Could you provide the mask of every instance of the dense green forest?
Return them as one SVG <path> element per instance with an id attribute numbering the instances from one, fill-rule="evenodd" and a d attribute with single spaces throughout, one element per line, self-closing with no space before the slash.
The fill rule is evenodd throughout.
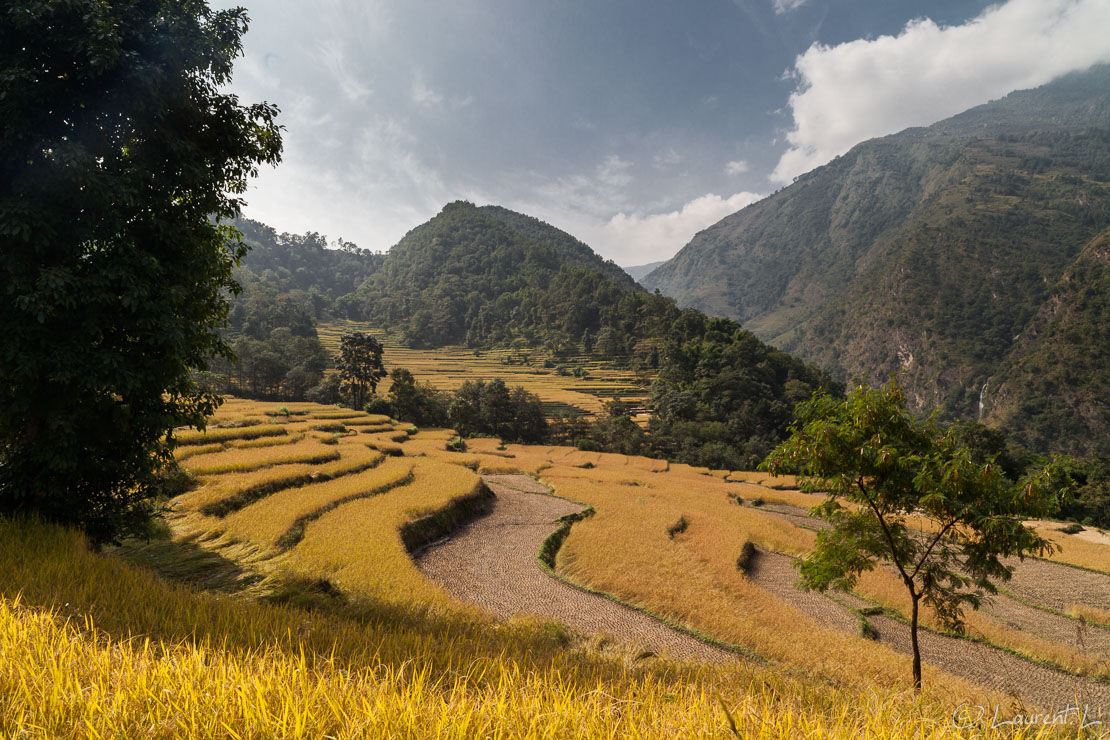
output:
<path id="1" fill-rule="evenodd" d="M 726 218 L 698 235 L 672 260 L 642 280 L 645 285 L 712 314 L 735 317 L 764 340 L 834 372 L 841 379 L 859 376 L 879 383 L 890 373 L 901 373 L 912 405 L 922 412 L 940 407 L 945 417 L 990 421 L 1037 449 L 1076 454 L 1105 453 L 1107 424 L 1105 363 L 1096 362 L 1110 342 L 1089 306 L 1065 310 L 1091 332 L 1077 325 L 1055 332 L 1051 342 L 1031 342 L 1044 316 L 1071 302 L 1090 303 L 1100 293 L 1093 264 L 1077 262 L 1092 239 L 1110 225 L 1110 66 L 1066 76 L 1036 90 L 1018 92 L 939 123 L 863 143 L 768 198 Z M 1068 281 L 1090 282 L 1090 289 L 1057 289 Z M 1052 367 L 1053 353 L 1070 358 L 1064 367 Z M 1034 366 L 1052 370 L 1034 380 Z M 1035 360 L 1036 347 L 1054 347 Z"/>
<path id="2" fill-rule="evenodd" d="M 320 385 L 332 360 L 317 338 L 317 322 L 345 316 L 354 291 L 381 266 L 384 256 L 342 241 L 330 247 L 325 237 L 313 232 L 302 235 L 280 233 L 266 225 L 239 216 L 233 223 L 250 251 L 233 273 L 242 291 L 231 297 L 226 335 L 234 350 L 236 362 L 214 357 L 210 371 L 202 376 L 204 384 L 221 392 L 261 398 L 280 398 L 295 400 L 330 398 L 332 390 Z"/>
<path id="3" fill-rule="evenodd" d="M 637 340 L 658 333 L 652 317 L 665 308 L 664 303 L 645 298 L 632 279 L 613 263 L 605 261 L 573 237 L 538 220 L 494 206 L 478 207 L 464 201 L 448 204 L 436 217 L 409 232 L 387 255 L 380 269 L 357 290 L 349 316 L 400 331 L 411 347 L 432 347 L 455 343 L 484 348 L 519 340 L 531 347 L 544 347 L 556 353 L 594 353 L 610 357 L 632 353 Z"/>

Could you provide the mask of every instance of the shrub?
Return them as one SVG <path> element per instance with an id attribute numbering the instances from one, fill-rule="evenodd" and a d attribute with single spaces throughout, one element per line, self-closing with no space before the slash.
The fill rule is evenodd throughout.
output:
<path id="1" fill-rule="evenodd" d="M 688 528 L 689 524 L 684 516 L 681 516 L 677 521 L 667 528 L 667 533 L 670 538 L 674 538 L 678 534 L 685 532 Z"/>
<path id="2" fill-rule="evenodd" d="M 875 641 L 879 640 L 880 636 L 878 631 L 862 613 L 858 615 L 858 628 L 859 636 L 865 639 Z"/>
<path id="3" fill-rule="evenodd" d="M 747 574 L 752 564 L 757 551 L 754 545 L 751 541 L 745 541 L 741 548 L 741 551 L 737 558 L 736 563 L 737 570 L 743 573 Z"/>
<path id="4" fill-rule="evenodd" d="M 455 436 L 446 442 L 445 449 L 452 452 L 465 452 L 467 448 L 466 442 L 460 436 Z"/>
<path id="5" fill-rule="evenodd" d="M 389 401 L 378 396 L 373 396 L 365 405 L 363 410 L 368 413 L 387 417 L 392 416 L 392 406 Z"/>
<path id="6" fill-rule="evenodd" d="M 321 383 L 306 392 L 306 400 L 323 404 L 337 404 L 340 400 L 340 386 L 341 382 L 338 374 L 333 373 L 325 378 Z"/>

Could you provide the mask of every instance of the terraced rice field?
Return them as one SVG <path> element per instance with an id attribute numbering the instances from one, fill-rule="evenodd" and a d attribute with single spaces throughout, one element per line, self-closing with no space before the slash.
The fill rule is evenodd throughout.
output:
<path id="1" fill-rule="evenodd" d="M 186 468 L 200 460 L 200 486 L 177 499 L 171 524 L 176 534 L 264 570 L 321 579 L 353 597 L 413 606 L 436 613 L 492 614 L 503 619 L 529 613 L 570 622 L 577 631 L 610 633 L 593 639 L 593 645 L 638 643 L 634 620 L 656 620 L 657 651 L 690 657 L 699 653 L 682 647 L 692 634 L 711 641 L 704 650 L 803 673 L 843 686 L 904 685 L 909 674 L 901 584 L 883 568 L 862 577 L 854 595 L 805 595 L 795 591 L 790 559 L 805 556 L 822 524 L 807 515 L 820 497 L 793 490 L 794 480 L 740 471 L 713 471 L 644 458 L 584 452 L 562 447 L 503 445 L 494 439 L 470 439 L 466 453 L 446 452 L 450 430 L 407 431 L 409 425 L 332 408 L 290 405 L 288 416 L 273 416 L 274 408 L 235 401 L 222 408 L 210 438 L 197 437 L 178 451 Z M 1028 705 L 1051 706 L 1072 695 L 1110 710 L 1110 629 L 1068 615 L 1078 605 L 1096 614 L 1110 610 L 1110 547 L 1060 534 L 1061 549 L 1053 559 L 1019 562 L 1013 581 L 981 611 L 968 615 L 971 638 L 927 632 L 925 686 L 942 687 L 945 699 L 1016 696 Z M 554 559 L 554 576 L 544 574 L 533 552 L 559 525 L 556 516 L 590 506 L 591 515 L 573 524 Z M 409 553 L 423 542 L 450 530 L 466 512 L 483 510 L 486 485 L 498 493 L 490 514 L 419 556 L 419 569 Z M 544 604 L 570 598 L 561 613 L 537 606 L 535 583 L 561 578 L 560 588 L 593 590 L 605 596 L 540 598 Z M 275 452 L 314 446 L 332 449 L 333 459 L 309 465 Z M 570 505 L 525 487 L 506 486 L 504 475 L 529 475 Z M 589 600 L 607 598 L 636 607 L 624 626 L 612 627 L 611 605 Z M 284 429 L 252 440 L 286 440 L 268 447 L 240 448 L 262 426 Z M 188 449 L 210 446 L 218 438 L 224 449 L 189 457 Z M 241 471 L 243 454 L 271 462 Z M 861 619 L 877 630 L 878 640 L 860 636 Z M 737 565 L 754 546 L 758 553 L 746 568 Z M 318 429 L 338 420 L 344 426 L 340 433 Z"/>
<path id="2" fill-rule="evenodd" d="M 411 349 L 401 345 L 390 335 L 361 323 L 348 321 L 319 325 L 318 335 L 327 350 L 334 355 L 338 354 L 340 336 L 357 330 L 373 334 L 384 344 L 384 360 L 387 371 L 397 366 L 409 369 L 417 379 L 441 390 L 455 390 L 466 380 L 502 378 L 510 387 L 520 385 L 543 400 L 551 416 L 580 413 L 595 415 L 602 412 L 606 401 L 618 398 L 636 407 L 643 418 L 649 396 L 651 377 L 612 367 L 588 358 L 565 358 L 551 361 L 570 366 L 581 365 L 590 374 L 584 378 L 557 375 L 555 368 L 543 368 L 547 354 L 526 351 L 528 361 L 521 363 L 521 354 L 506 349 L 477 353 L 465 347 L 448 347 L 432 350 Z M 379 388 L 379 394 L 388 392 L 389 382 L 387 378 Z"/>

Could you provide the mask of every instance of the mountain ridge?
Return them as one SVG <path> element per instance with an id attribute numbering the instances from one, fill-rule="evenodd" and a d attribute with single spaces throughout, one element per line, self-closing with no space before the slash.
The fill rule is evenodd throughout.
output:
<path id="1" fill-rule="evenodd" d="M 917 409 L 940 408 L 947 417 L 977 418 L 980 393 L 1081 251 L 1110 221 L 1110 67 L 1102 65 L 1032 90 L 1018 92 L 941 122 L 865 142 L 767 198 L 725 218 L 701 232 L 673 258 L 641 281 L 684 305 L 737 319 L 763 340 L 835 372 L 842 378 L 857 376 L 876 382 L 893 372 L 900 372 Z M 992 395 L 988 385 L 985 418 L 1000 424 L 1002 416 L 989 413 Z"/>

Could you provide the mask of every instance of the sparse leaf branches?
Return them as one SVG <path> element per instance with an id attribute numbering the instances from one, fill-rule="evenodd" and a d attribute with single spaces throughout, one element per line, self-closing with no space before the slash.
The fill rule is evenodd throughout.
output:
<path id="1" fill-rule="evenodd" d="M 920 602 L 924 602 L 947 629 L 961 629 L 964 607 L 978 608 L 982 595 L 996 592 L 994 581 L 1009 579 L 1011 572 L 1005 558 L 1044 554 L 1052 545 L 1022 523 L 1022 517 L 1046 516 L 1056 505 L 1052 483 L 1062 479 L 1052 465 L 1015 483 L 1008 480 L 993 459 L 977 462 L 960 426 L 942 427 L 933 417 L 918 419 L 906 410 L 904 393 L 895 379 L 879 390 L 857 385 L 844 401 L 817 394 L 797 407 L 797 420 L 789 438 L 772 451 L 762 466 L 773 473 L 798 472 L 805 490 L 825 492 L 826 500 L 813 511 L 833 526 L 818 535 L 815 550 L 799 564 L 802 587 L 818 590 L 853 588 L 859 575 L 884 561 L 890 564 L 904 583 L 911 602 L 911 635 L 914 653 L 913 684 L 920 689 L 921 669 L 917 638 Z"/>

